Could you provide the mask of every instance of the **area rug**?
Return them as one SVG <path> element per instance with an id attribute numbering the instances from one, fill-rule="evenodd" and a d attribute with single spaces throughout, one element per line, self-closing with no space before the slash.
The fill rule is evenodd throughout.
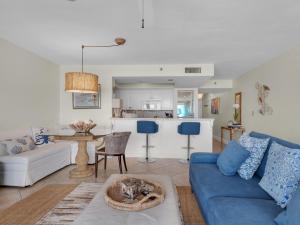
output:
<path id="1" fill-rule="evenodd" d="M 3 225 L 70 225 L 80 214 L 93 198 L 102 186 L 100 183 L 82 183 L 76 188 L 77 185 L 71 184 L 61 184 L 49 185 L 38 191 L 21 201 L 4 210 L 0 214 L 0 224 Z M 182 186 L 176 186 L 180 202 L 180 207 L 183 217 L 184 225 L 205 225 L 204 221 L 201 215 L 197 204 L 191 191 L 190 187 Z"/>

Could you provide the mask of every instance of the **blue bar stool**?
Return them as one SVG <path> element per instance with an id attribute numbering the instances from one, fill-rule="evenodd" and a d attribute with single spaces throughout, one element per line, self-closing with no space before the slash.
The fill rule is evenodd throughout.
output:
<path id="1" fill-rule="evenodd" d="M 155 147 L 149 145 L 149 134 L 157 133 L 158 131 L 158 124 L 157 124 L 153 121 L 137 121 L 137 133 L 147 134 L 146 135 L 146 145 L 144 146 L 142 146 L 146 148 L 146 155 L 145 159 L 139 160 L 141 162 L 148 162 L 150 163 L 155 161 L 154 159 L 150 159 L 149 156 L 149 148 Z"/>
<path id="2" fill-rule="evenodd" d="M 178 127 L 178 133 L 182 135 L 187 135 L 188 138 L 187 143 L 187 147 L 182 147 L 185 149 L 187 149 L 187 159 L 185 160 L 181 159 L 180 162 L 184 163 L 188 163 L 190 158 L 190 149 L 194 149 L 191 147 L 190 140 L 190 136 L 193 135 L 199 135 L 200 133 L 200 123 L 198 122 L 182 122 Z"/>

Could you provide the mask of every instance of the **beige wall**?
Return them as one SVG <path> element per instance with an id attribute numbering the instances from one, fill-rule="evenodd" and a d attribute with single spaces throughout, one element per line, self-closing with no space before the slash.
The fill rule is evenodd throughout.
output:
<path id="1" fill-rule="evenodd" d="M 300 49 L 296 49 L 286 53 L 255 69 L 243 75 L 243 76 L 236 80 L 233 91 L 219 94 L 209 95 L 205 97 L 204 102 L 209 103 L 209 111 L 210 111 L 210 99 L 216 95 L 221 96 L 221 113 L 214 118 L 216 118 L 214 130 L 214 135 L 220 137 L 220 126 L 226 124 L 228 120 L 232 120 L 233 111 L 232 106 L 234 99 L 234 93 L 241 91 L 243 96 L 242 111 L 243 123 L 247 131 L 251 131 L 253 130 L 266 133 L 292 141 L 300 144 L 300 58 Z M 267 101 L 274 111 L 272 115 L 267 115 L 263 116 L 258 113 L 259 107 L 257 103 L 257 91 L 254 84 L 258 81 L 269 86 L 271 90 Z M 209 117 L 211 113 L 206 111 L 204 116 Z"/>
<path id="2" fill-rule="evenodd" d="M 0 131 L 13 130 L 19 128 L 24 128 L 32 126 L 52 126 L 58 123 L 59 115 L 59 67 L 56 65 L 30 52 L 20 48 L 0 38 L 0 123 Z"/>
<path id="3" fill-rule="evenodd" d="M 232 105 L 231 101 L 233 101 L 233 98 L 231 98 L 231 93 L 232 92 L 228 91 L 226 92 L 210 94 L 205 94 L 203 98 L 203 117 L 206 118 L 214 118 L 214 124 L 213 133 L 216 139 L 217 139 L 221 136 L 220 131 L 221 126 L 223 126 L 228 122 L 226 121 L 232 120 L 233 114 Z M 211 99 L 216 98 L 216 97 L 220 97 L 221 101 L 220 102 L 220 113 L 218 114 L 211 114 Z"/>
<path id="4" fill-rule="evenodd" d="M 100 75 L 99 80 L 101 92 L 101 109 L 73 109 L 72 97 L 72 93 L 65 92 L 64 87 L 64 76 L 65 72 L 74 71 L 80 71 L 80 66 L 61 66 L 60 73 L 60 125 L 67 125 L 71 123 L 76 120 L 85 120 L 92 119 L 100 127 L 110 127 L 111 124 L 110 119 L 112 116 L 112 80 L 111 71 L 102 67 L 96 66 L 95 67 L 89 66 L 86 71 Z"/>

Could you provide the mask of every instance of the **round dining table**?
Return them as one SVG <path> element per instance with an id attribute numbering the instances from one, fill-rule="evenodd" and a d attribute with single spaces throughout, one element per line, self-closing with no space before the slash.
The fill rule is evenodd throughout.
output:
<path id="1" fill-rule="evenodd" d="M 88 133 L 84 133 L 64 132 L 60 131 L 60 132 L 49 135 L 54 141 L 74 141 L 78 142 L 78 149 L 77 154 L 75 159 L 76 165 L 76 167 L 70 171 L 70 178 L 82 178 L 91 176 L 94 172 L 93 168 L 89 167 L 88 168 L 89 155 L 88 157 L 87 147 L 87 143 L 90 141 L 95 141 L 106 136 L 112 132 L 105 130 L 102 131 L 96 133 L 98 134 L 94 134 L 90 132 Z"/>

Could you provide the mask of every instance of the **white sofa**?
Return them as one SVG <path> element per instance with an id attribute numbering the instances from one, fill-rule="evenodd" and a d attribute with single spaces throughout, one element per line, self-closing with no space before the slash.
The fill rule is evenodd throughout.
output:
<path id="1" fill-rule="evenodd" d="M 75 142 L 60 141 L 57 142 L 37 147 L 33 150 L 14 155 L 10 155 L 0 156 L 0 185 L 25 187 L 33 184 L 39 180 L 60 169 L 68 165 L 75 163 L 75 159 L 78 149 L 78 144 Z M 21 137 L 25 135 L 31 135 L 30 129 L 26 130 L 21 130 L 8 133 L 0 133 L 0 140 L 11 138 Z M 88 142 L 89 165 L 95 163 L 95 142 Z"/>

